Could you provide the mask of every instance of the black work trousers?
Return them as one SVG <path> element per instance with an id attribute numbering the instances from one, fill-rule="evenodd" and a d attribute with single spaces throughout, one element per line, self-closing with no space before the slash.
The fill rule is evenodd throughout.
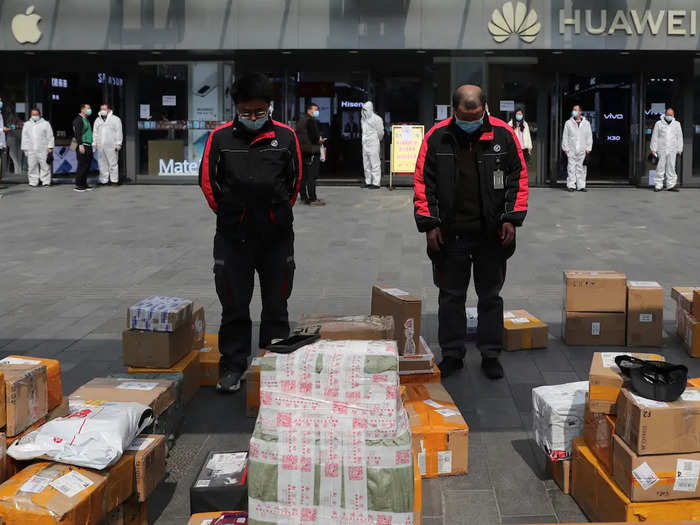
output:
<path id="1" fill-rule="evenodd" d="M 478 319 L 477 346 L 483 357 L 497 357 L 503 347 L 503 301 L 499 294 L 505 281 L 506 267 L 506 259 L 503 248 L 496 240 L 470 239 L 464 236 L 454 236 L 449 239 L 438 254 L 433 255 L 434 284 L 439 287 L 438 337 L 443 356 L 448 356 L 463 359 L 465 355 L 466 327 L 466 297 L 471 274 L 473 270 L 475 288 L 478 298 Z"/>
<path id="2" fill-rule="evenodd" d="M 316 192 L 316 186 L 320 168 L 320 156 L 318 155 L 304 157 L 304 162 L 300 192 L 300 198 L 305 202 L 312 202 L 318 200 Z"/>
<path id="3" fill-rule="evenodd" d="M 222 355 L 220 366 L 225 370 L 245 370 L 251 352 L 252 326 L 249 307 L 253 296 L 255 275 L 257 271 L 261 289 L 262 307 L 259 340 L 259 348 L 265 348 L 275 339 L 289 337 L 289 329 L 287 302 L 291 294 L 295 267 L 294 258 L 294 235 L 290 228 L 288 233 L 265 238 L 247 239 L 230 239 L 217 232 L 214 241 L 214 268 L 216 291 L 222 306 L 222 316 L 219 334 L 219 349 Z"/>
<path id="4" fill-rule="evenodd" d="M 90 168 L 93 156 L 92 146 L 88 145 L 83 145 L 85 153 L 81 153 L 79 147 L 76 151 L 77 157 L 77 171 L 75 177 L 75 188 L 83 188 L 87 187 L 87 178 Z"/>

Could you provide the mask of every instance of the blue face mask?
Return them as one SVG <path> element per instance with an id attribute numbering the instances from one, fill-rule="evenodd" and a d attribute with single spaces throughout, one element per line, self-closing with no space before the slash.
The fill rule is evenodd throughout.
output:
<path id="1" fill-rule="evenodd" d="M 257 131 L 261 129 L 265 125 L 269 117 L 259 118 L 254 121 L 239 116 L 239 121 L 244 127 L 250 131 Z"/>
<path id="2" fill-rule="evenodd" d="M 465 121 L 458 119 L 455 115 L 455 122 L 458 127 L 463 131 L 470 134 L 475 132 L 480 129 L 483 124 L 483 117 L 476 121 Z"/>
<path id="3" fill-rule="evenodd" d="M 315 118 L 319 118 L 320 113 L 319 110 L 315 110 L 312 115 Z"/>
<path id="4" fill-rule="evenodd" d="M 92 110 L 91 109 L 87 109 L 86 112 L 86 116 L 89 116 L 87 117 L 91 116 L 92 112 Z"/>
<path id="5" fill-rule="evenodd" d="M 673 122 L 674 118 L 673 116 L 667 115 L 665 116 L 665 120 L 669 123 Z"/>
<path id="6" fill-rule="evenodd" d="M 517 121 L 522 121 L 523 119 L 523 115 L 521 114 L 515 114 L 517 115 L 515 117 Z"/>
<path id="7" fill-rule="evenodd" d="M 579 116 L 579 112 L 575 110 L 574 111 L 573 109 L 571 114 L 573 118 L 577 118 Z"/>

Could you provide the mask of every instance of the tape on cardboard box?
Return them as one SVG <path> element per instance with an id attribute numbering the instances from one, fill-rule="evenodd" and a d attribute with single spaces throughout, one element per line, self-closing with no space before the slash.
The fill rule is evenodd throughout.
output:
<path id="1" fill-rule="evenodd" d="M 172 332 L 182 325 L 191 323 L 192 314 L 192 301 L 175 297 L 151 296 L 128 308 L 126 329 L 141 330 L 163 332 Z"/>
<path id="2" fill-rule="evenodd" d="M 47 409 L 51 411 L 63 402 L 63 398 L 60 363 L 58 360 L 31 356 L 10 355 L 0 360 L 0 364 L 8 364 L 43 365 L 46 367 L 47 382 Z"/>
<path id="3" fill-rule="evenodd" d="M 0 369 L 3 373 L 6 390 L 6 435 L 11 436 L 16 436 L 37 421 L 46 416 L 48 409 L 48 400 L 46 366 L 42 365 L 14 364 L 0 364 Z"/>
<path id="4" fill-rule="evenodd" d="M 591 411 L 589 403 L 587 401 L 584 426 L 584 433 L 583 437 L 587 447 L 592 451 L 605 470 L 610 473 L 613 465 L 613 438 L 615 431 L 615 425 L 616 417 L 608 414 Z"/>

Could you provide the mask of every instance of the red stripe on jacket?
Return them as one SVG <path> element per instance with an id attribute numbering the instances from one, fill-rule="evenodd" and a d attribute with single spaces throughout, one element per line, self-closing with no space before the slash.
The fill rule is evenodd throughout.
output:
<path id="1" fill-rule="evenodd" d="M 529 185 L 527 169 L 520 143 L 512 127 L 507 124 L 503 121 L 494 117 L 490 117 L 490 121 L 493 126 L 502 127 L 508 129 L 515 143 L 520 161 L 521 167 L 519 178 L 519 185 L 516 199 L 513 211 L 527 211 L 528 207 Z"/>
<path id="2" fill-rule="evenodd" d="M 270 131 L 268 131 L 257 135 L 252 141 L 249 145 L 252 145 L 261 140 L 262 140 L 270 138 L 275 138 L 276 134 L 274 130 Z"/>
<path id="3" fill-rule="evenodd" d="M 299 174 L 294 187 L 293 192 L 290 198 L 290 203 L 293 207 L 297 198 L 299 192 L 302 179 L 302 158 L 300 146 L 299 141 L 295 132 L 294 129 L 287 125 L 277 121 L 272 120 L 273 124 L 281 127 L 290 131 L 292 134 L 295 142 L 297 154 L 297 162 Z"/>
<path id="4" fill-rule="evenodd" d="M 427 154 L 428 144 L 428 140 L 435 130 L 446 126 L 450 124 L 452 118 L 451 117 L 438 123 L 431 128 L 425 136 L 422 143 L 417 160 L 414 175 L 414 205 L 418 214 L 427 217 L 431 217 L 427 200 L 423 171 Z"/>
<path id="5" fill-rule="evenodd" d="M 208 138 L 203 155 L 202 162 L 202 172 L 201 187 L 205 197 L 211 209 L 216 213 L 218 209 L 218 205 L 215 199 L 211 182 L 209 159 L 212 141 L 215 134 L 218 131 L 232 126 L 233 122 L 232 121 L 214 129 Z"/>

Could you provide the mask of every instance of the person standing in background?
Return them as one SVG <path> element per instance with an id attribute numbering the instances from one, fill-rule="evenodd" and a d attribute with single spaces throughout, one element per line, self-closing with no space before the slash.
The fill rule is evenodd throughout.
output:
<path id="1" fill-rule="evenodd" d="M 35 108 L 31 110 L 31 118 L 23 125 L 21 148 L 28 159 L 28 179 L 30 187 L 38 187 L 40 182 L 45 187 L 51 186 L 51 170 L 47 158 L 53 151 L 54 145 L 54 136 L 52 128 L 49 122 L 43 119 L 39 110 Z"/>
<path id="2" fill-rule="evenodd" d="M 99 184 L 104 185 L 119 184 L 119 171 L 118 167 L 119 153 L 122 147 L 123 136 L 122 123 L 119 117 L 115 115 L 108 104 L 102 104 L 98 116 L 94 122 L 92 148 L 97 150 L 100 175 L 99 176 Z"/>
<path id="3" fill-rule="evenodd" d="M 515 118 L 508 123 L 513 129 L 521 147 L 526 163 L 529 163 L 532 149 L 533 148 L 532 141 L 528 124 L 524 118 L 524 113 L 522 109 L 518 109 L 515 114 Z"/>
<path id="4" fill-rule="evenodd" d="M 667 191 L 678 192 L 677 184 L 676 163 L 677 157 L 681 155 L 683 150 L 683 135 L 681 125 L 675 118 L 675 113 L 673 108 L 668 108 L 665 113 L 655 125 L 653 131 L 650 146 L 651 153 L 658 158 L 658 164 L 656 168 L 655 183 L 654 191 L 659 192 L 663 190 L 665 179 Z"/>
<path id="5" fill-rule="evenodd" d="M 320 168 L 320 153 L 323 140 L 320 134 L 318 123 L 319 114 L 319 106 L 311 101 L 306 107 L 306 111 L 300 118 L 296 126 L 296 133 L 301 146 L 304 164 L 303 177 L 300 193 L 300 197 L 305 204 L 313 206 L 324 206 L 325 202 L 317 198 L 316 187 L 316 183 Z"/>
<path id="6" fill-rule="evenodd" d="M 7 159 L 7 148 L 6 137 L 5 133 L 10 131 L 10 129 L 5 127 L 4 122 L 2 111 L 3 106 L 3 102 L 0 96 L 0 182 L 1 182 L 6 171 Z"/>
<path id="7" fill-rule="evenodd" d="M 374 189 L 379 189 L 381 182 L 381 154 L 380 146 L 384 136 L 384 124 L 382 119 L 374 113 L 372 101 L 369 101 L 363 104 L 361 115 L 363 165 L 365 177 L 365 188 Z"/>
<path id="8" fill-rule="evenodd" d="M 571 117 L 565 124 L 562 140 L 562 149 L 567 156 L 568 161 L 567 168 L 567 187 L 569 192 L 573 192 L 577 190 L 581 192 L 586 192 L 587 167 L 584 163 L 586 156 L 592 151 L 592 132 L 590 124 L 583 114 L 581 107 L 575 104 L 572 109 Z"/>
<path id="9" fill-rule="evenodd" d="M 95 189 L 87 184 L 87 178 L 90 168 L 93 156 L 92 150 L 93 138 L 92 128 L 88 119 L 92 112 L 91 108 L 89 104 L 82 104 L 80 107 L 80 112 L 73 121 L 72 125 L 75 139 L 78 145 L 77 154 L 77 158 L 78 164 L 75 179 L 75 186 L 74 191 L 79 192 L 85 192 Z"/>

